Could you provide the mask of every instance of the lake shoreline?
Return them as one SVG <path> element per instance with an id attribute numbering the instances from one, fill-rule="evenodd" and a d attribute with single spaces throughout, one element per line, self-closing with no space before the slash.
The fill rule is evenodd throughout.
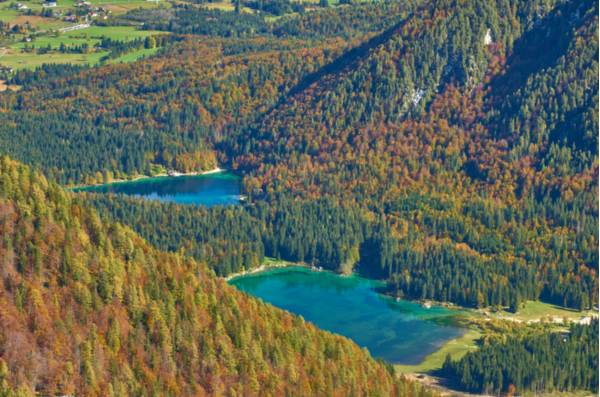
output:
<path id="1" fill-rule="evenodd" d="M 275 269 L 280 269 L 290 267 L 300 267 L 313 270 L 313 268 L 307 264 L 274 259 L 270 259 L 269 261 L 274 263 L 265 263 L 257 267 L 239 272 L 236 272 L 222 278 L 227 282 L 228 282 L 236 278 L 260 273 Z"/>
<path id="2" fill-rule="evenodd" d="M 271 258 L 267 258 L 269 263 L 264 263 L 258 267 L 251 269 L 233 273 L 221 278 L 226 281 L 230 281 L 236 278 L 254 274 L 259 274 L 263 272 L 267 272 L 271 270 L 280 269 L 291 267 L 297 267 L 302 268 L 316 272 L 328 272 L 341 277 L 361 276 L 357 273 L 345 274 L 341 273 L 337 273 L 331 270 L 325 269 L 307 264 L 302 262 L 293 262 Z M 378 280 L 367 279 L 375 282 Z M 384 294 L 380 295 L 389 296 Z"/>
<path id="3" fill-rule="evenodd" d="M 483 334 L 481 329 L 473 323 L 469 322 L 459 321 L 455 326 L 461 330 L 459 335 L 445 341 L 418 362 L 414 364 L 403 364 L 393 361 L 389 361 L 399 375 L 400 374 L 423 381 L 422 377 L 426 375 L 430 370 L 441 367 L 446 354 L 450 353 L 455 358 L 459 357 L 466 353 L 477 349 L 477 342 Z M 308 264 L 278 260 L 269 258 L 267 262 L 258 267 L 229 275 L 223 278 L 227 283 L 238 278 L 248 276 L 254 276 L 271 271 L 288 268 L 299 268 L 318 273 L 320 272 Z M 463 311 L 463 314 L 469 316 L 477 314 L 471 309 L 462 310 L 461 306 L 439 304 L 439 302 L 429 301 L 412 300 L 403 298 L 402 301 L 418 304 L 425 310 L 432 308 L 439 307 L 452 311 L 457 312 L 456 316 L 461 316 L 458 312 Z M 398 301 L 395 296 L 374 291 L 379 295 L 384 298 L 394 302 Z M 322 270 L 325 272 L 334 274 L 342 277 L 344 276 L 328 270 Z M 360 276 L 354 272 L 351 276 Z M 369 279 L 365 280 L 374 281 Z"/>
<path id="4" fill-rule="evenodd" d="M 355 276 L 362 277 L 373 282 L 383 282 L 380 280 L 375 280 L 361 276 L 357 273 L 353 272 L 349 274 L 337 273 L 333 271 L 314 266 L 301 262 L 292 262 L 273 258 L 269 258 L 268 261 L 273 263 L 265 263 L 257 267 L 239 272 L 232 273 L 221 278 L 228 282 L 236 278 L 251 275 L 255 275 L 272 270 L 290 267 L 301 267 L 316 272 L 329 272 L 341 277 L 348 277 Z M 447 309 L 460 311 L 463 310 L 471 312 L 473 308 L 463 307 L 449 302 L 445 302 L 430 300 L 420 300 L 404 298 L 399 298 L 390 294 L 377 291 L 381 296 L 389 298 L 395 301 L 402 300 L 419 304 L 425 308 L 438 307 L 443 307 Z"/>
<path id="5" fill-rule="evenodd" d="M 132 177 L 128 179 L 117 178 L 105 183 L 85 184 L 75 185 L 68 188 L 74 190 L 101 186 L 105 185 L 109 185 L 123 183 L 134 182 L 146 179 L 163 177 L 174 178 L 188 176 L 196 176 L 209 175 L 219 173 L 227 172 L 228 170 L 220 167 L 216 167 L 210 170 L 202 171 L 182 172 L 174 171 L 165 173 L 163 172 L 158 174 L 152 175 L 137 175 Z"/>
<path id="6" fill-rule="evenodd" d="M 468 331 L 450 318 L 456 314 L 443 307 L 427 308 L 415 301 L 404 300 L 397 302 L 390 297 L 378 292 L 377 281 L 362 277 L 356 273 L 344 276 L 328 270 L 319 270 L 306 264 L 272 260 L 250 270 L 236 273 L 222 279 L 240 290 L 282 309 L 303 317 L 318 327 L 343 336 L 368 349 L 374 357 L 380 357 L 392 364 L 419 364 L 429 354 L 435 352 L 447 341 L 461 336 Z M 381 344 L 381 335 L 386 335 L 386 340 Z M 410 343 L 415 337 L 420 343 Z M 385 319 L 386 325 L 377 324 Z"/>
<path id="7" fill-rule="evenodd" d="M 539 322 L 544 317 L 548 315 L 545 303 L 534 301 L 527 303 L 527 306 L 521 309 L 524 313 L 531 306 L 540 306 L 544 308 L 539 319 L 518 319 L 518 313 L 515 319 L 506 317 L 506 313 L 502 311 L 495 313 L 488 309 L 480 309 L 462 306 L 447 302 L 440 302 L 432 300 L 413 300 L 405 298 L 399 298 L 389 294 L 379 292 L 377 293 L 396 302 L 401 300 L 419 304 L 426 309 L 437 307 L 442 307 L 451 311 L 462 312 L 457 314 L 458 327 L 462 329 L 462 333 L 454 338 L 447 340 L 434 351 L 424 357 L 422 361 L 415 365 L 391 363 L 399 373 L 417 376 L 424 375 L 435 369 L 440 368 L 447 353 L 451 354 L 455 360 L 465 354 L 478 348 L 477 342 L 484 334 L 483 324 L 489 321 L 514 321 L 525 325 Z M 270 259 L 267 263 L 252 269 L 232 274 L 224 278 L 226 282 L 249 275 L 255 275 L 272 270 L 290 267 L 298 267 L 318 272 L 315 268 L 307 264 L 291 262 L 280 260 Z M 580 322 L 588 318 L 589 314 L 585 312 L 573 312 L 573 318 L 569 318 L 569 322 Z M 341 276 L 344 276 L 328 270 L 322 270 Z M 560 308 L 564 311 L 569 309 Z M 360 276 L 354 272 L 353 275 Z"/>
<path id="8" fill-rule="evenodd" d="M 437 369 L 441 368 L 447 354 L 450 354 L 455 360 L 461 357 L 470 351 L 477 350 L 477 341 L 483 334 L 482 330 L 473 325 L 466 325 L 462 327 L 464 331 L 462 334 L 443 343 L 439 348 L 428 355 L 418 364 L 393 364 L 395 369 L 399 372 L 405 374 L 425 374 Z"/>
<path id="9" fill-rule="evenodd" d="M 486 321 L 494 320 L 519 323 L 529 325 L 545 321 L 556 323 L 561 323 L 565 317 L 568 322 L 579 323 L 583 323 L 593 318 L 598 317 L 598 313 L 592 310 L 579 311 L 575 309 L 556 306 L 552 304 L 539 301 L 527 301 L 523 307 L 516 314 L 507 312 L 506 310 L 493 310 L 489 307 L 483 308 L 478 308 L 463 306 L 450 302 L 446 302 L 429 299 L 424 299 L 420 300 L 403 297 L 401 298 L 388 293 L 378 291 L 379 294 L 395 301 L 401 300 L 420 304 L 423 308 L 442 307 L 450 310 L 461 311 Z M 293 262 L 271 258 L 266 258 L 268 262 L 258 267 L 240 272 L 233 273 L 223 278 L 228 281 L 238 277 L 265 272 L 275 269 L 290 267 L 300 267 L 317 272 L 322 271 L 331 273 L 341 277 L 356 276 L 366 278 L 354 272 L 350 274 L 337 273 L 333 271 L 312 266 L 302 262 Z M 536 316 L 532 318 L 520 318 L 526 307 L 531 304 L 554 307 L 562 311 L 561 315 L 548 313 L 544 309 Z M 375 282 L 382 281 L 368 278 L 365 279 Z M 570 311 L 570 316 L 564 316 Z"/>

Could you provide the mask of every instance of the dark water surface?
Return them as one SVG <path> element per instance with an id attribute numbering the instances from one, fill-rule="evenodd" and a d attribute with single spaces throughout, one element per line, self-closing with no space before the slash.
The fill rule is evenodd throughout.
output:
<path id="1" fill-rule="evenodd" d="M 375 292 L 378 282 L 355 276 L 344 277 L 328 272 L 316 272 L 300 267 L 288 267 L 233 278 L 230 283 L 239 289 L 281 308 L 302 316 L 320 328 L 349 337 L 362 347 L 366 347 L 374 357 L 382 358 L 392 363 L 407 364 L 418 364 L 428 355 L 435 351 L 447 341 L 461 335 L 465 331 L 456 325 L 455 319 L 457 311 L 441 307 L 424 308 L 418 303 L 407 301 L 397 301 Z"/>
<path id="2" fill-rule="evenodd" d="M 208 206 L 238 204 L 240 197 L 240 177 L 228 172 L 220 172 L 194 176 L 160 177 L 145 178 L 129 182 L 121 182 L 75 189 L 77 191 L 85 191 L 101 193 L 120 193 L 149 199 L 182 204 L 192 204 Z"/>

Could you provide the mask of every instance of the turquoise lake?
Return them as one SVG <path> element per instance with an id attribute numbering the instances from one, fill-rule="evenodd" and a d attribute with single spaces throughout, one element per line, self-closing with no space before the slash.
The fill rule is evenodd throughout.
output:
<path id="1" fill-rule="evenodd" d="M 463 334 L 464 330 L 456 325 L 456 311 L 442 307 L 425 308 L 417 303 L 403 300 L 397 301 L 376 292 L 377 282 L 356 276 L 340 276 L 330 272 L 317 272 L 301 267 L 287 267 L 236 277 L 228 282 L 234 286 L 273 305 L 299 315 L 321 328 L 350 338 L 361 347 L 366 347 L 374 357 L 381 358 L 389 362 L 408 365 L 420 363 L 426 356 L 440 348 L 444 343 Z"/>
<path id="2" fill-rule="evenodd" d="M 239 204 L 241 181 L 239 177 L 229 172 L 220 172 L 193 176 L 159 177 L 145 178 L 134 181 L 120 182 L 74 189 L 78 191 L 86 191 L 90 192 L 124 194 L 154 200 L 184 204 L 191 204 L 209 206 Z"/>

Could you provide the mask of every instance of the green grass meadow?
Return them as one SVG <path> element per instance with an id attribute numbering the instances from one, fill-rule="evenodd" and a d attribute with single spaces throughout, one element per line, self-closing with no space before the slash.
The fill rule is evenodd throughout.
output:
<path id="1" fill-rule="evenodd" d="M 24 68 L 31 69 L 46 63 L 55 63 L 88 64 L 93 65 L 98 64 L 101 58 L 109 52 L 103 51 L 93 52 L 82 54 L 75 54 L 52 52 L 44 54 L 39 54 L 32 52 L 23 52 L 24 47 L 45 48 L 49 46 L 56 51 L 62 43 L 67 46 L 76 46 L 87 43 L 91 48 L 101 41 L 103 37 L 121 41 L 130 41 L 162 32 L 138 30 L 134 27 L 126 26 L 92 26 L 88 28 L 62 33 L 56 33 L 39 36 L 30 42 L 18 42 L 10 46 L 0 58 L 0 65 L 20 69 Z M 142 57 L 154 54 L 158 49 L 147 49 L 143 48 L 128 53 L 118 58 L 111 60 L 111 63 L 126 62 L 132 62 Z"/>

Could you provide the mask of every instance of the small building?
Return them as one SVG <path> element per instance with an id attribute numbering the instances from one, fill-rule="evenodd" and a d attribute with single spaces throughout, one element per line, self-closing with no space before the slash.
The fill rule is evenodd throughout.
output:
<path id="1" fill-rule="evenodd" d="M 43 3 L 43 7 L 48 8 L 52 8 L 57 6 L 57 2 L 54 0 L 47 0 Z"/>

